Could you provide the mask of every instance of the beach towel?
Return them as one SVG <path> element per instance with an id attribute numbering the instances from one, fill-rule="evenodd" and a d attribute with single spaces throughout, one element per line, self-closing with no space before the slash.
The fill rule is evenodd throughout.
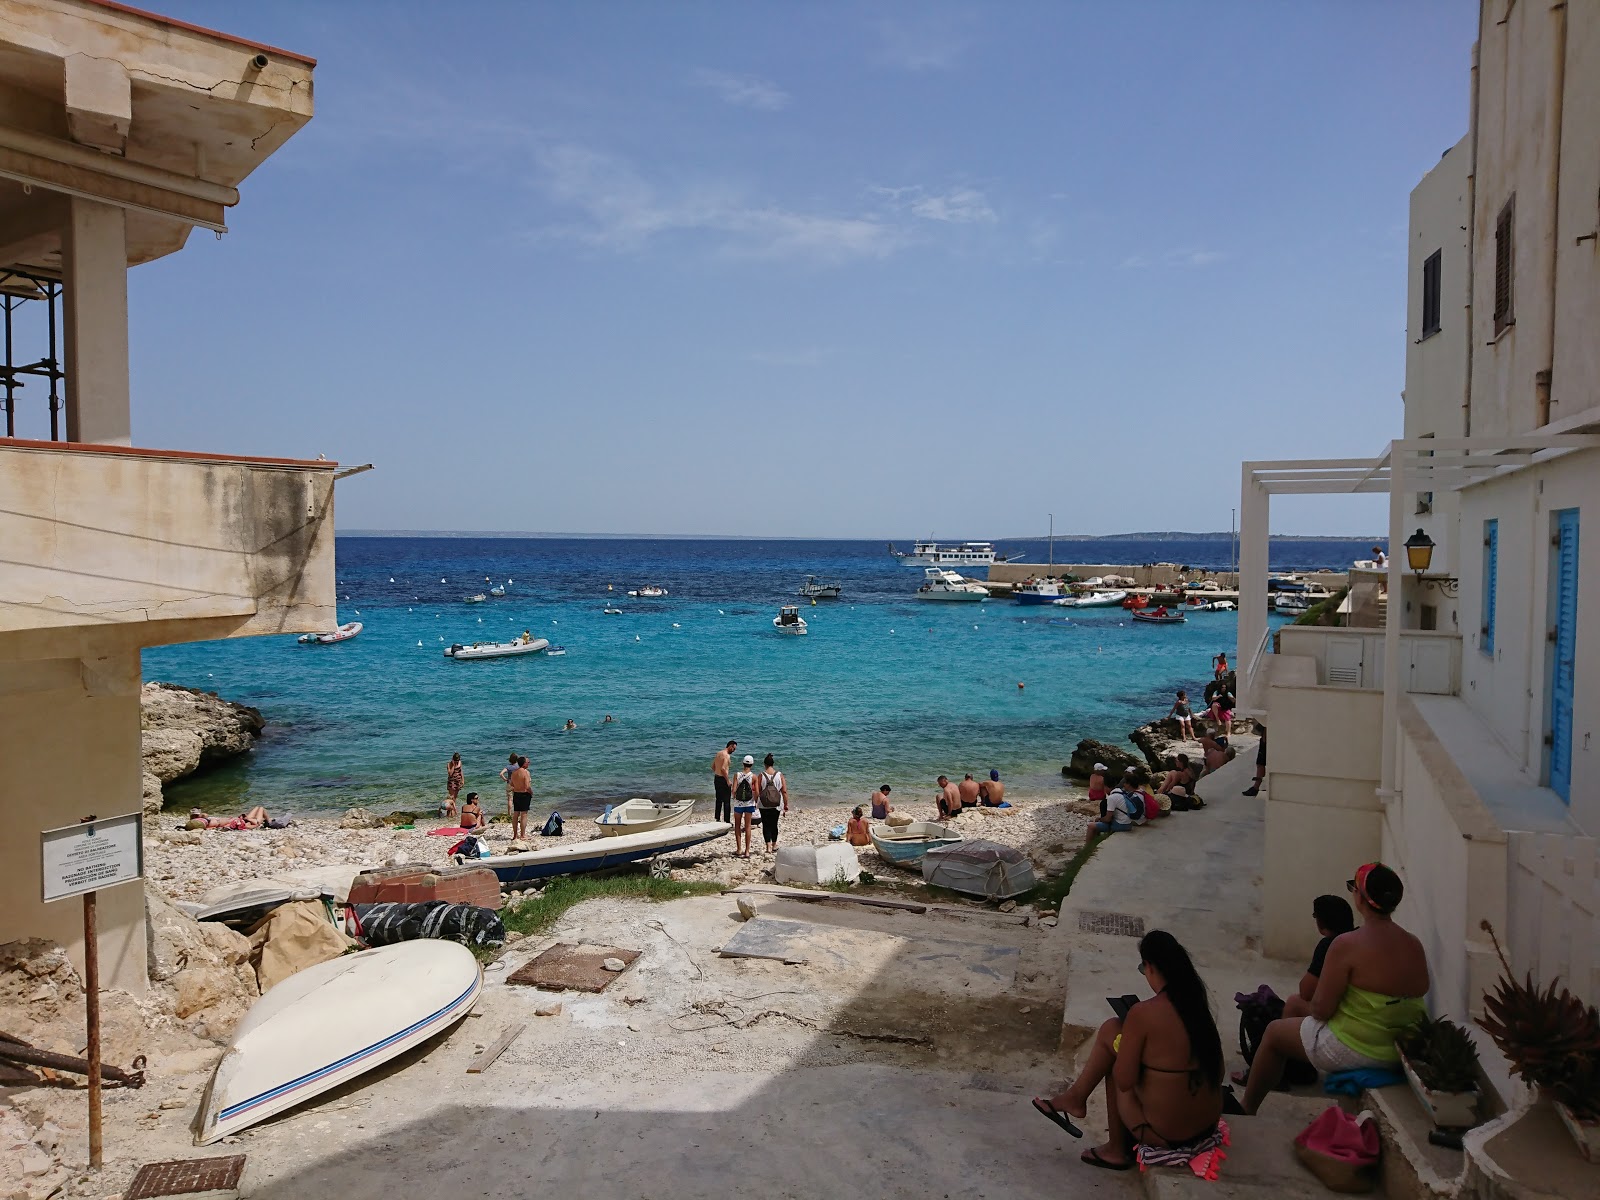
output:
<path id="1" fill-rule="evenodd" d="M 1212 1132 L 1181 1146 L 1161 1147 L 1138 1145 L 1136 1155 L 1141 1171 L 1156 1167 L 1187 1167 L 1198 1177 L 1205 1180 L 1215 1180 L 1219 1177 L 1221 1165 L 1227 1156 L 1225 1148 L 1232 1144 L 1227 1120 L 1219 1119 L 1217 1126 Z"/>
<path id="2" fill-rule="evenodd" d="M 1406 1082 L 1403 1073 L 1397 1069 L 1375 1068 L 1361 1068 L 1327 1073 L 1323 1085 L 1325 1093 L 1332 1095 L 1358 1096 L 1366 1089 L 1397 1085 Z"/>
<path id="3" fill-rule="evenodd" d="M 440 827 L 428 831 L 428 836 L 451 837 L 460 837 L 474 831 L 465 827 L 455 826 L 453 827 Z"/>

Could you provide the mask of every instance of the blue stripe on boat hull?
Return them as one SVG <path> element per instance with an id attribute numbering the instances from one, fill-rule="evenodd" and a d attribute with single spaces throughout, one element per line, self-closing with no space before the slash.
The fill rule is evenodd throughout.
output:
<path id="1" fill-rule="evenodd" d="M 724 835 L 720 833 L 709 837 L 700 835 L 649 848 L 637 847 L 608 851 L 607 844 L 615 839 L 595 839 L 595 854 L 579 856 L 570 856 L 547 862 L 515 863 L 498 864 L 494 859 L 481 860 L 481 864 L 493 869 L 501 883 L 516 883 L 561 875 L 581 873 L 653 858 L 659 855 L 678 852 Z"/>

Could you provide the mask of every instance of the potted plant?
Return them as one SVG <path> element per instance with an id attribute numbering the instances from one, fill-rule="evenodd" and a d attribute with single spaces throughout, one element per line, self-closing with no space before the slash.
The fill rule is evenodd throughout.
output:
<path id="1" fill-rule="evenodd" d="M 1493 992 L 1485 995 L 1485 1017 L 1479 1022 L 1511 1064 L 1512 1072 L 1551 1098 L 1561 1118 L 1586 1161 L 1600 1165 L 1600 1011 L 1576 998 L 1564 986 L 1558 993 L 1556 980 L 1543 990 L 1536 987 L 1530 973 L 1517 982 L 1487 921 L 1480 926 L 1490 934 L 1504 970 Z"/>
<path id="2" fill-rule="evenodd" d="M 1468 1128 L 1477 1122 L 1479 1062 L 1477 1049 L 1467 1030 L 1447 1019 L 1424 1020 L 1406 1032 L 1398 1041 L 1404 1073 L 1418 1099 L 1438 1128 Z"/>

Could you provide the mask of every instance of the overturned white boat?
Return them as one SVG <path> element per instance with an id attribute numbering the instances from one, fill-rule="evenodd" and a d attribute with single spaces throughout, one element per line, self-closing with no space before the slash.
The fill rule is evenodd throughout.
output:
<path id="1" fill-rule="evenodd" d="M 361 622 L 351 622 L 340 625 L 336 630 L 303 634 L 298 639 L 299 644 L 332 644 L 353 638 L 361 633 L 364 627 Z"/>
<path id="2" fill-rule="evenodd" d="M 645 798 L 634 798 L 618 805 L 610 806 L 594 821 L 603 835 L 612 836 L 641 833 L 683 825 L 688 822 L 696 801 L 692 799 L 661 803 Z"/>
<path id="3" fill-rule="evenodd" d="M 1057 599 L 1052 602 L 1056 606 L 1074 608 L 1111 607 L 1120 606 L 1129 594 L 1124 590 L 1113 590 L 1081 593 Z"/>
<path id="4" fill-rule="evenodd" d="M 476 959 L 463 945 L 437 940 L 417 940 L 337 958 L 303 970 L 271 988 L 242 1019 L 210 1082 L 200 1105 L 196 1144 L 209 1144 L 339 1086 L 441 1033 L 466 1015 L 478 998 L 483 979 Z"/>
<path id="5" fill-rule="evenodd" d="M 729 823 L 713 821 L 696 823 L 610 837 L 599 837 L 583 842 L 570 842 L 536 850 L 482 857 L 476 863 L 493 869 L 502 884 L 526 883 L 538 879 L 598 870 L 640 861 L 653 860 L 723 836 L 733 828 Z"/>
<path id="6" fill-rule="evenodd" d="M 922 860 L 922 872 L 925 882 L 966 894 L 1001 901 L 1024 894 L 1038 885 L 1032 863 L 1025 854 L 1014 848 L 986 840 L 971 840 L 928 850 Z"/>
<path id="7" fill-rule="evenodd" d="M 459 660 L 496 658 L 532 654 L 545 650 L 549 645 L 548 639 L 529 638 L 500 643 L 454 644 L 446 648 L 443 653 L 447 657 Z"/>

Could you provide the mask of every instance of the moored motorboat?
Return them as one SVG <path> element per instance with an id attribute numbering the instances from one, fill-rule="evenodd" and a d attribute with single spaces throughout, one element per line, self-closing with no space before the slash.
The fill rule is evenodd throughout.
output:
<path id="1" fill-rule="evenodd" d="M 1122 590 L 1104 591 L 1085 592 L 1059 598 L 1053 601 L 1056 606 L 1076 608 L 1111 607 L 1120 605 L 1127 599 L 1127 592 Z"/>
<path id="2" fill-rule="evenodd" d="M 713 821 L 685 825 L 569 843 L 518 853 L 490 856 L 475 861 L 494 870 L 501 883 L 512 884 L 561 875 L 587 872 L 653 858 L 687 849 L 722 836 L 731 829 L 730 823 Z"/>
<path id="3" fill-rule="evenodd" d="M 940 601 L 983 601 L 989 597 L 988 589 L 982 584 L 965 578 L 953 571 L 937 567 L 925 568 L 925 580 L 917 592 L 917 599 Z"/>
<path id="4" fill-rule="evenodd" d="M 629 590 L 627 594 L 632 597 L 641 598 L 648 598 L 663 597 L 669 594 L 666 588 L 652 585 L 648 585 L 637 589 Z"/>
<path id="5" fill-rule="evenodd" d="M 798 606 L 787 605 L 781 607 L 778 615 L 773 618 L 772 624 L 778 632 L 788 635 L 805 635 L 808 631 L 807 623 L 799 615 Z"/>
<path id="6" fill-rule="evenodd" d="M 567 654 L 566 647 L 558 645 L 550 645 L 546 652 L 546 657 L 561 657 Z"/>
<path id="7" fill-rule="evenodd" d="M 489 595 L 494 598 L 503 598 L 506 594 L 506 588 L 502 585 L 496 585 L 489 590 Z"/>
<path id="8" fill-rule="evenodd" d="M 1050 604 L 1062 597 L 1062 587 L 1059 581 L 1051 579 L 1027 579 L 1013 587 L 1012 595 L 1019 604 L 1028 605 Z"/>
<path id="9" fill-rule="evenodd" d="M 594 820 L 601 833 L 609 837 L 648 832 L 687 824 L 696 803 L 694 799 L 660 803 L 644 798 L 635 798 L 614 806 L 608 806 L 603 814 Z"/>
<path id="10" fill-rule="evenodd" d="M 623 610 L 617 607 L 607 605 L 603 610 L 604 615 L 622 615 Z"/>
<path id="11" fill-rule="evenodd" d="M 1236 611 L 1237 605 L 1234 601 L 1227 599 L 1217 599 L 1219 600 L 1204 601 L 1192 603 L 1187 607 L 1186 612 L 1209 612 Z"/>
<path id="12" fill-rule="evenodd" d="M 1176 624 L 1185 622 L 1186 618 L 1182 613 L 1171 611 L 1163 606 L 1155 609 L 1139 610 L 1131 613 L 1132 619 L 1136 622 L 1158 624 Z"/>
<path id="13" fill-rule="evenodd" d="M 353 638 L 362 632 L 364 625 L 360 622 L 350 622 L 339 626 L 336 630 L 317 633 L 309 633 L 301 635 L 298 639 L 299 644 L 332 644 Z"/>
<path id="14" fill-rule="evenodd" d="M 799 596 L 812 599 L 837 599 L 842 593 L 842 583 L 819 581 L 815 575 L 808 575 L 805 583 L 801 585 L 797 592 Z"/>
<path id="15" fill-rule="evenodd" d="M 919 863 L 930 849 L 953 844 L 962 840 L 961 835 L 941 824 L 924 821 L 915 821 L 903 826 L 893 826 L 882 823 L 874 823 L 869 826 L 869 835 L 881 858 L 896 865 L 909 866 Z"/>
<path id="16" fill-rule="evenodd" d="M 441 1033 L 470 1012 L 482 988 L 481 969 L 469 949 L 452 942 L 423 939 L 339 957 L 302 970 L 268 990 L 241 1020 L 202 1098 L 196 1144 L 209 1144 L 339 1086 Z"/>
<path id="17" fill-rule="evenodd" d="M 477 604 L 486 602 L 487 596 L 482 593 L 472 595 L 463 597 L 463 603 L 470 604 Z"/>
<path id="18" fill-rule="evenodd" d="M 457 660 L 486 659 L 534 654 L 549 648 L 548 639 L 525 637 L 510 642 L 494 643 L 453 644 L 444 650 L 444 656 Z"/>

